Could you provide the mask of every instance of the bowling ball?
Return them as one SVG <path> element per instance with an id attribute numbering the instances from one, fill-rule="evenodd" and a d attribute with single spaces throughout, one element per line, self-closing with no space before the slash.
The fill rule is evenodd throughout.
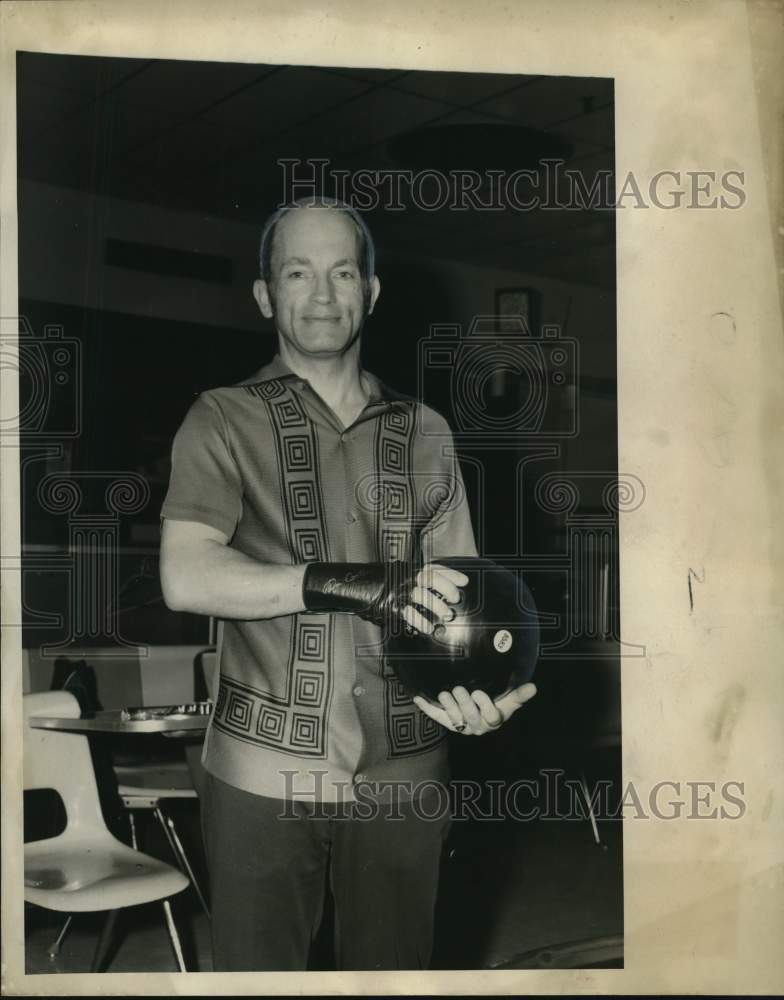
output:
<path id="1" fill-rule="evenodd" d="M 495 700 L 532 678 L 538 656 L 539 638 L 538 619 L 533 599 L 521 576 L 487 559 L 450 556 L 433 562 L 460 570 L 468 577 L 468 584 L 461 589 L 461 602 L 451 605 L 456 615 L 448 624 L 438 625 L 430 635 L 398 631 L 387 637 L 385 648 L 386 660 L 410 695 L 420 695 L 437 705 L 438 693 L 462 685 L 470 692 L 479 688 Z"/>

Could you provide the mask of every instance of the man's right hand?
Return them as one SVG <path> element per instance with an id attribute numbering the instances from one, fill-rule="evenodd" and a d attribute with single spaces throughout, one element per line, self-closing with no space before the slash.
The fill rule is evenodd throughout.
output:
<path id="1" fill-rule="evenodd" d="M 417 631 L 428 634 L 440 623 L 448 623 L 455 616 L 451 606 L 460 600 L 460 588 L 468 582 L 468 577 L 460 571 L 434 563 L 428 564 L 414 574 L 404 562 L 385 563 L 310 563 L 305 570 L 302 592 L 306 610 L 317 612 L 334 611 L 354 613 L 365 619 L 381 625 L 398 618 Z"/>

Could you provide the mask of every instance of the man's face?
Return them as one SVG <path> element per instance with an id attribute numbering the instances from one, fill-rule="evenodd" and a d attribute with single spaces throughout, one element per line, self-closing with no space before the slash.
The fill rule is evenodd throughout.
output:
<path id="1" fill-rule="evenodd" d="M 274 319 L 279 333 L 297 353 L 312 356 L 332 356 L 341 354 L 355 339 L 361 328 L 366 312 L 371 312 L 379 290 L 378 281 L 374 279 L 368 307 L 358 259 L 359 248 L 357 232 L 349 216 L 335 209 L 313 207 L 296 209 L 285 215 L 276 226 L 272 249 L 270 282 L 257 281 L 253 291 L 263 315 Z"/>

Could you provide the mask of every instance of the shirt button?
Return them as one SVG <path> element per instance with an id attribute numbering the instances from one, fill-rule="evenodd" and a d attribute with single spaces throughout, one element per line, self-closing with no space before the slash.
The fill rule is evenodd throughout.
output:
<path id="1" fill-rule="evenodd" d="M 353 694 L 358 697 L 363 695 L 365 693 L 365 689 L 362 685 L 358 685 L 353 688 Z"/>

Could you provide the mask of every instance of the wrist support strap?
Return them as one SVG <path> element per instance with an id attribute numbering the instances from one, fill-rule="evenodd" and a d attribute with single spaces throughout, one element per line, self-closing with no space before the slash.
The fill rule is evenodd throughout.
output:
<path id="1" fill-rule="evenodd" d="M 316 562 L 308 564 L 303 580 L 302 595 L 306 610 L 314 612 L 348 612 L 379 625 L 399 616 L 408 603 L 414 575 L 413 569 L 407 563 L 400 561 L 387 563 L 338 563 Z"/>

